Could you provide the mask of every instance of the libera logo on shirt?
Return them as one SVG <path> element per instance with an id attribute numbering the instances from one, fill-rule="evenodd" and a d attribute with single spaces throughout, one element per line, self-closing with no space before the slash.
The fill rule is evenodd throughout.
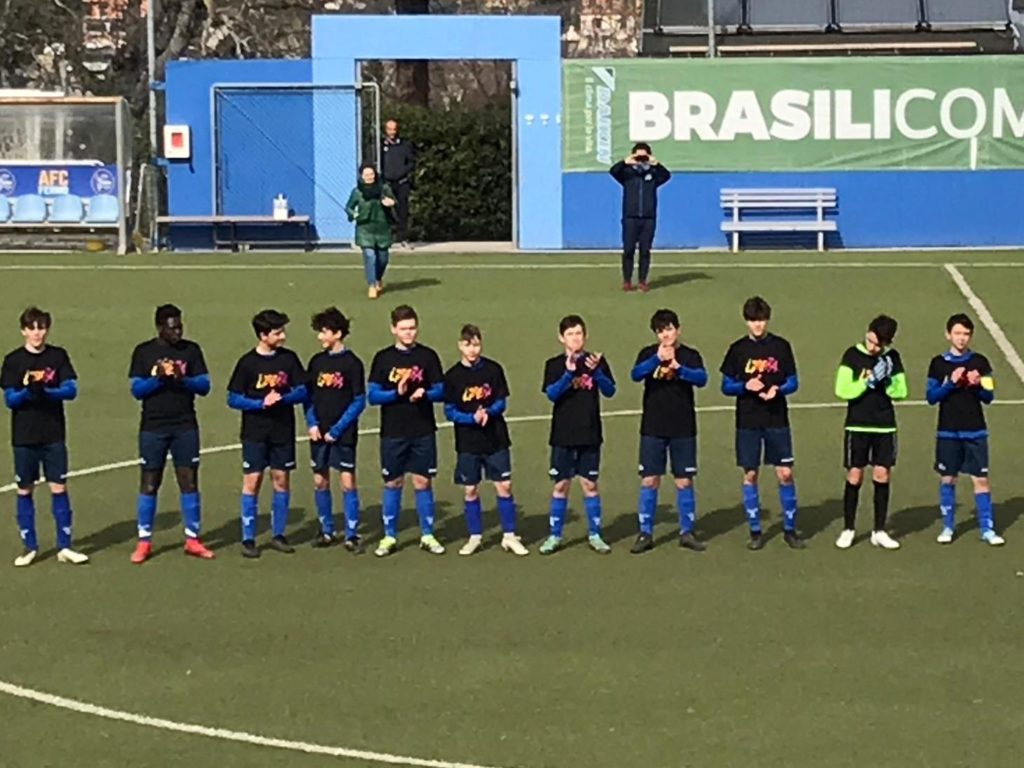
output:
<path id="1" fill-rule="evenodd" d="M 345 383 L 345 378 L 343 374 L 339 372 L 321 372 L 318 377 L 315 385 L 319 388 L 342 389 Z"/>
<path id="2" fill-rule="evenodd" d="M 256 384 L 256 390 L 286 388 L 289 384 L 289 377 L 287 372 L 280 371 L 273 373 L 263 373 L 259 374 Z"/>
<path id="3" fill-rule="evenodd" d="M 748 374 L 763 374 L 778 373 L 780 369 L 779 361 L 773 357 L 761 359 L 748 359 L 744 371 Z"/>

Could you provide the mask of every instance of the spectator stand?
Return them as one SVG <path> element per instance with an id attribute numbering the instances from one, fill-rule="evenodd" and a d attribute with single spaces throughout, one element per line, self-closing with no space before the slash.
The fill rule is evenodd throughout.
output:
<path id="1" fill-rule="evenodd" d="M 717 56 L 873 55 L 999 53 L 1019 51 L 1021 46 L 1009 0 L 714 0 L 714 18 L 709 21 L 707 0 L 644 0 L 641 55 L 707 56 L 709 31 L 713 29 Z"/>
<path id="2" fill-rule="evenodd" d="M 0 248 L 13 249 L 115 245 L 118 254 L 128 251 L 128 166 L 131 156 L 131 127 L 124 98 L 69 97 L 48 95 L 26 95 L 6 96 L 0 91 Z"/>

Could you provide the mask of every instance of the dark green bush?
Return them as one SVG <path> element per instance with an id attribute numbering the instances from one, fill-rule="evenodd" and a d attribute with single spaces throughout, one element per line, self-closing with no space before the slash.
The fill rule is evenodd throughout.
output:
<path id="1" fill-rule="evenodd" d="M 509 108 L 493 107 L 472 111 L 456 108 L 449 111 L 395 104 L 386 110 L 383 119 L 393 118 L 399 121 L 402 137 L 413 141 L 417 149 L 417 168 L 411 205 L 410 238 L 416 241 L 505 241 L 511 239 L 511 129 Z"/>

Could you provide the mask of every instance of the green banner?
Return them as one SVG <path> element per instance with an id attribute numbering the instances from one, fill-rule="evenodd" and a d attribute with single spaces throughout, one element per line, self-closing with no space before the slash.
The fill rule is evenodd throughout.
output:
<path id="1" fill-rule="evenodd" d="M 566 171 L 605 170 L 640 141 L 650 143 L 657 158 L 672 170 L 716 171 L 878 169 L 971 169 L 1024 168 L 1024 56 L 960 56 L 948 57 L 697 60 L 577 60 L 564 62 L 564 167 Z"/>

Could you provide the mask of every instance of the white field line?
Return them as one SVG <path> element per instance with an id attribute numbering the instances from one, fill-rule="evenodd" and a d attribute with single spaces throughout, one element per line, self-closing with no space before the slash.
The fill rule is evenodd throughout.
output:
<path id="1" fill-rule="evenodd" d="M 249 733 L 180 722 L 108 708 L 0 681 L 0 693 L 14 697 L 74 712 L 156 729 L 290 751 L 350 759 L 389 765 L 412 766 L 419 768 L 491 768 L 483 765 L 432 759 L 426 759 L 272 738 Z M 84 469 L 73 473 L 78 476 L 103 472 L 137 465 L 137 459 Z M 843 408 L 844 403 L 792 403 L 789 407 L 799 410 L 809 410 Z M 699 412 L 710 413 L 728 412 L 734 410 L 732 405 L 698 407 Z M 510 417 L 509 422 L 535 422 L 550 418 L 546 415 Z M 606 417 L 629 416 L 640 415 L 638 409 L 605 412 Z M 204 448 L 206 454 L 222 452 L 239 448 L 238 444 Z M 1024 400 L 1001 401 L 1003 405 L 1023 405 Z M 927 404 L 922 401 L 909 401 L 900 405 L 917 406 Z M 376 429 L 361 430 L 359 434 L 374 434 Z M 12 491 L 15 486 L 4 486 L 0 492 Z"/>
<path id="2" fill-rule="evenodd" d="M 68 477 L 80 477 L 104 473 L 110 471 L 138 466 L 140 460 L 136 458 L 69 471 Z M 790 410 L 817 410 L 845 408 L 846 404 L 838 401 L 825 403 L 809 403 L 789 402 Z M 550 420 L 550 414 L 505 417 L 508 423 L 526 423 Z M 222 445 L 203 448 L 199 452 L 203 455 L 217 454 L 241 449 L 240 443 Z M 698 413 L 731 413 L 734 409 L 733 404 L 697 407 Z M 642 410 L 628 410 L 606 411 L 602 413 L 602 417 L 607 418 L 634 416 L 641 416 Z M 1024 405 L 1023 400 L 996 400 L 993 404 L 1004 405 Z M 901 407 L 928 405 L 926 401 L 905 401 L 896 404 Z M 17 488 L 15 484 L 0 485 L 0 494 L 12 492 Z M 359 430 L 360 435 L 375 435 L 379 431 L 376 427 Z M 448 422 L 443 422 L 437 425 L 441 429 L 451 428 L 452 424 Z M 307 441 L 308 437 L 303 434 L 296 437 L 299 442 Z"/>
<path id="3" fill-rule="evenodd" d="M 285 263 L 277 262 L 244 264 L 234 263 L 190 264 L 159 263 L 149 264 L 0 264 L 0 272 L 22 272 L 57 271 L 80 272 L 227 271 L 363 271 L 362 263 Z M 903 261 L 881 260 L 877 261 L 737 262 L 656 262 L 657 268 L 724 269 L 758 270 L 763 269 L 937 268 L 941 265 L 936 261 Z M 391 263 L 388 272 L 401 271 L 419 272 L 428 271 L 523 270 L 617 270 L 622 267 L 617 261 L 597 262 L 593 261 L 537 263 L 531 261 L 478 263 L 468 259 L 463 263 L 433 263 L 417 260 L 413 263 Z M 959 266 L 978 268 L 1024 268 L 1024 262 L 955 262 Z M 355 256 L 347 253 L 340 256 Z"/>
<path id="4" fill-rule="evenodd" d="M 957 267 L 952 264 L 946 264 L 945 268 L 962 294 L 967 300 L 972 309 L 977 313 L 979 319 L 991 335 L 1017 377 L 1024 383 L 1024 362 L 985 304 L 973 290 Z"/>
<path id="5" fill-rule="evenodd" d="M 490 768 L 476 764 L 419 758 L 272 738 L 249 733 L 167 720 L 104 707 L 0 681 L 0 693 L 78 713 L 162 730 L 290 751 L 358 760 L 374 763 L 425 768 Z"/>

